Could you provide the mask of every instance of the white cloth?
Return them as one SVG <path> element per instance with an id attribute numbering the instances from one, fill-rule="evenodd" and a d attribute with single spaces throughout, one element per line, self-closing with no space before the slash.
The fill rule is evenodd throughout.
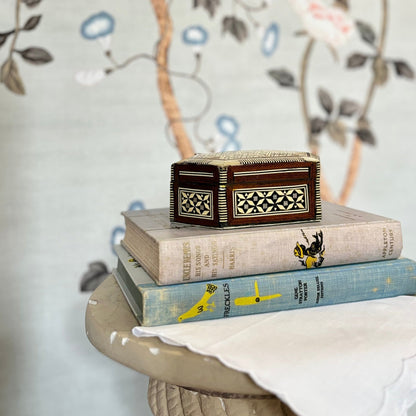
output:
<path id="1" fill-rule="evenodd" d="M 401 297 L 266 314 L 156 327 L 134 327 L 133 334 L 137 336 L 158 336 L 162 341 L 185 346 L 197 353 L 216 357 L 227 366 L 249 374 L 258 385 L 271 392 L 285 402 L 298 414 L 304 416 L 336 415 L 341 416 L 399 416 L 407 414 L 407 410 L 416 400 L 416 297 Z"/>

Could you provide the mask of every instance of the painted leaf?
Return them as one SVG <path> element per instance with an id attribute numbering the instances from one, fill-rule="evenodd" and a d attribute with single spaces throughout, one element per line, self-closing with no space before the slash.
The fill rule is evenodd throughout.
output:
<path id="1" fill-rule="evenodd" d="M 376 41 L 376 35 L 374 31 L 370 25 L 364 22 L 360 21 L 356 21 L 356 25 L 362 39 L 363 40 L 368 43 L 372 45 L 374 45 L 375 39 Z"/>
<path id="2" fill-rule="evenodd" d="M 27 31 L 35 29 L 37 25 L 38 25 L 40 21 L 42 16 L 40 15 L 36 15 L 32 16 L 28 19 L 23 27 L 23 30 Z"/>
<path id="3" fill-rule="evenodd" d="M 25 90 L 23 82 L 20 76 L 16 62 L 10 57 L 2 66 L 0 72 L 0 81 L 5 84 L 6 87 L 11 91 L 19 95 L 25 95 Z"/>
<path id="4" fill-rule="evenodd" d="M 379 56 L 374 60 L 373 65 L 373 70 L 375 78 L 375 81 L 376 85 L 381 86 L 385 84 L 387 82 L 388 78 L 388 68 L 387 64 L 383 59 L 383 58 Z"/>
<path id="5" fill-rule="evenodd" d="M 325 128 L 327 125 L 327 121 L 324 120 L 324 119 L 317 117 L 315 117 L 310 119 L 310 126 L 311 134 L 316 135 L 316 134 L 320 134 Z"/>
<path id="6" fill-rule="evenodd" d="M 273 69 L 268 71 L 269 76 L 276 81 L 280 85 L 284 87 L 294 87 L 295 85 L 295 81 L 294 77 L 288 70 L 284 69 Z"/>
<path id="7" fill-rule="evenodd" d="M 351 100 L 345 99 L 343 99 L 340 104 L 339 111 L 339 115 L 341 116 L 345 116 L 350 117 L 352 116 L 359 111 L 360 107 L 360 105 L 356 102 Z"/>
<path id="8" fill-rule="evenodd" d="M 202 7 L 207 11 L 211 18 L 215 15 L 217 9 L 220 4 L 220 0 L 194 0 L 193 3 L 193 7 L 196 8 L 200 6 Z"/>
<path id="9" fill-rule="evenodd" d="M 40 5 L 41 0 L 22 0 L 23 3 L 26 4 L 27 7 L 32 8 L 38 5 L 39 3 Z"/>
<path id="10" fill-rule="evenodd" d="M 338 120 L 329 123 L 327 129 L 329 135 L 332 140 L 343 147 L 345 147 L 347 142 L 346 131 L 347 130 L 345 125 L 342 121 Z"/>
<path id="11" fill-rule="evenodd" d="M 333 101 L 329 93 L 325 90 L 321 88 L 318 90 L 318 94 L 319 100 L 321 105 L 327 113 L 329 115 L 332 113 L 334 105 L 333 106 Z"/>
<path id="12" fill-rule="evenodd" d="M 399 76 L 410 79 L 414 79 L 414 72 L 413 70 L 407 62 L 403 61 L 394 61 L 394 65 L 396 73 Z"/>
<path id="13" fill-rule="evenodd" d="M 4 34 L 0 34 L 0 47 L 5 43 L 8 37 L 8 35 Z"/>
<path id="14" fill-rule="evenodd" d="M 88 264 L 88 270 L 82 275 L 80 283 L 80 292 L 87 292 L 92 291 L 96 288 L 105 280 L 109 273 L 108 269 L 106 265 L 103 261 L 95 261 Z"/>
<path id="15" fill-rule="evenodd" d="M 354 54 L 350 55 L 347 61 L 347 67 L 350 68 L 357 68 L 363 66 L 366 62 L 369 56 L 358 53 L 352 53 Z"/>
<path id="16" fill-rule="evenodd" d="M 54 59 L 53 58 L 48 51 L 42 48 L 38 47 L 30 47 L 26 49 L 21 51 L 18 51 L 24 60 L 30 63 L 37 65 L 45 64 L 50 62 Z"/>
<path id="17" fill-rule="evenodd" d="M 222 22 L 222 30 L 223 34 L 229 32 L 233 36 L 240 42 L 244 41 L 248 36 L 248 29 L 245 23 L 241 20 L 234 16 L 225 16 Z"/>
<path id="18" fill-rule="evenodd" d="M 359 139 L 363 142 L 371 145 L 375 145 L 376 144 L 376 140 L 374 135 L 373 134 L 370 129 L 362 128 L 355 131 Z"/>

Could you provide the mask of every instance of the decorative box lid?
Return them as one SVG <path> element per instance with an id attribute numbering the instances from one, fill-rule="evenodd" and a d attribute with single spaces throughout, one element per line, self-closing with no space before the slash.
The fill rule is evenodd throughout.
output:
<path id="1" fill-rule="evenodd" d="M 178 162 L 176 164 L 191 163 L 218 166 L 222 167 L 252 164 L 288 162 L 303 162 L 307 161 L 312 162 L 319 162 L 319 157 L 307 152 L 285 151 L 250 150 L 245 151 L 232 151 L 212 153 L 198 153 L 191 157 Z"/>

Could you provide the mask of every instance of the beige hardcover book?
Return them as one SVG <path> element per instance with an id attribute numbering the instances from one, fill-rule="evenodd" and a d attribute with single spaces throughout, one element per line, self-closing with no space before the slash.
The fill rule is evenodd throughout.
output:
<path id="1" fill-rule="evenodd" d="M 322 202 L 322 220 L 318 222 L 297 223 L 230 229 L 218 229 L 170 222 L 169 208 L 123 212 L 126 226 L 126 232 L 122 244 L 159 285 L 170 284 L 293 270 L 399 258 L 402 248 L 402 235 L 400 222 L 395 220 L 327 202 Z"/>

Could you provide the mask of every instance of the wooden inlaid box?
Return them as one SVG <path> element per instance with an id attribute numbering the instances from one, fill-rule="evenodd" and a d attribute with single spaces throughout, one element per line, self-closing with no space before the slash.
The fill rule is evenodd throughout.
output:
<path id="1" fill-rule="evenodd" d="M 215 227 L 229 227 L 299 221 L 316 221 L 321 219 L 320 178 L 320 162 L 318 157 L 305 152 L 251 151 L 228 152 L 199 154 L 173 164 L 171 168 L 170 217 L 171 221 Z"/>

